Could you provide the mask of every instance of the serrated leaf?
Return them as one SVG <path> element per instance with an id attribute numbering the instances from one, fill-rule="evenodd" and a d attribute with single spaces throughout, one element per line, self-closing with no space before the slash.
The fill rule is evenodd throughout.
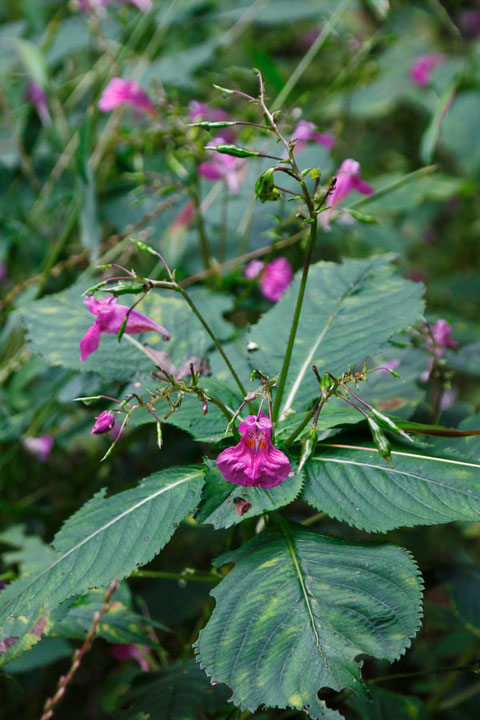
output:
<path id="1" fill-rule="evenodd" d="M 368 260 L 350 260 L 340 264 L 320 262 L 311 267 L 301 316 L 294 346 L 282 404 L 281 418 L 292 408 L 300 411 L 318 392 L 317 384 L 310 367 L 315 363 L 321 372 L 342 373 L 351 365 L 359 363 L 380 351 L 392 335 L 415 323 L 423 312 L 422 287 L 395 274 L 388 255 Z M 250 330 L 249 339 L 259 345 L 254 357 L 255 366 L 272 377 L 279 373 L 282 366 L 301 276 L 297 274 L 296 279 L 278 303 Z M 379 312 L 383 318 L 379 323 Z"/>
<path id="2" fill-rule="evenodd" d="M 54 538 L 53 545 L 57 553 L 55 560 L 39 570 L 10 584 L 0 595 L 0 622 L 20 614 L 28 617 L 53 608 L 72 595 L 82 593 L 93 587 L 103 587 L 110 584 L 114 578 L 121 579 L 152 559 L 170 539 L 176 526 L 199 502 L 203 481 L 202 469 L 191 467 L 177 467 L 154 473 L 140 483 L 137 487 L 107 498 L 104 490 L 100 491 L 69 519 Z"/>
<path id="3" fill-rule="evenodd" d="M 338 690 L 347 687 L 360 694 L 364 692 L 357 658 L 361 653 L 393 661 L 403 653 L 418 629 L 421 605 L 421 586 L 416 565 L 406 551 L 388 545 L 378 546 L 354 544 L 323 536 L 297 525 L 289 525 L 282 519 L 281 530 L 268 530 L 259 534 L 238 550 L 218 557 L 215 566 L 234 561 L 235 566 L 211 593 L 216 598 L 216 606 L 196 645 L 199 661 L 214 681 L 223 682 L 233 689 L 233 703 L 253 712 L 260 705 L 301 710 L 305 707 L 311 718 L 326 718 L 328 710 L 316 694 L 323 686 Z M 330 710 L 328 717 L 340 717 Z"/>
<path id="4" fill-rule="evenodd" d="M 293 501 L 300 493 L 303 482 L 303 473 L 295 473 L 295 467 L 292 460 L 292 476 L 273 488 L 269 489 L 258 487 L 244 487 L 227 482 L 223 477 L 215 462 L 211 460 L 206 460 L 205 484 L 202 493 L 202 500 L 195 518 L 199 523 L 211 523 L 216 528 L 227 528 L 240 522 L 244 519 L 277 509 Z M 238 498 L 251 506 L 242 513 L 237 512 Z"/>
<path id="5" fill-rule="evenodd" d="M 211 686 L 204 672 L 200 670 L 193 660 L 182 665 L 178 664 L 161 671 L 137 677 L 125 701 L 128 708 L 121 717 L 125 720 L 132 720 L 137 717 L 139 713 L 146 713 L 149 718 L 163 720 L 195 720 L 203 716 L 205 712 L 213 713 L 226 703 L 229 694 L 228 689 L 221 685 Z"/>
<path id="6" fill-rule="evenodd" d="M 480 520 L 480 464 L 399 451 L 392 451 L 393 469 L 372 448 L 337 445 L 317 446 L 316 456 L 306 465 L 306 480 L 302 496 L 304 500 L 317 509 L 361 529 L 372 532 L 384 532 L 402 526 L 428 525 L 459 520 Z"/>

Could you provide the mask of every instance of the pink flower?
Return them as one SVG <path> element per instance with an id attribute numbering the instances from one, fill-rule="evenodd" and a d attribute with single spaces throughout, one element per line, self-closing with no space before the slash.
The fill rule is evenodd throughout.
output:
<path id="1" fill-rule="evenodd" d="M 413 82 L 420 87 L 426 87 L 431 81 L 431 76 L 433 71 L 444 59 L 444 55 L 432 53 L 419 56 L 414 60 L 409 69 L 409 76 L 412 81 Z"/>
<path id="2" fill-rule="evenodd" d="M 261 273 L 260 278 L 260 288 L 263 295 L 269 300 L 276 303 L 282 296 L 292 281 L 293 273 L 290 264 L 286 258 L 280 257 L 267 264 Z"/>
<path id="3" fill-rule="evenodd" d="M 112 647 L 112 656 L 117 660 L 122 661 L 133 660 L 137 661 L 144 672 L 148 672 L 150 668 L 147 658 L 149 651 L 148 647 L 143 645 L 138 645 L 131 643 L 125 643 L 123 644 L 117 644 Z"/>
<path id="4" fill-rule="evenodd" d="M 434 367 L 436 360 L 442 356 L 447 348 L 455 348 L 460 344 L 451 337 L 452 329 L 448 322 L 443 319 L 439 319 L 430 329 L 430 333 L 427 337 L 426 344 L 427 349 L 431 354 L 427 370 L 422 373 L 421 378 L 425 383 L 429 378 Z"/>
<path id="5" fill-rule="evenodd" d="M 26 450 L 36 458 L 41 463 L 45 462 L 48 458 L 53 445 L 53 437 L 48 434 L 37 437 L 28 437 L 23 440 L 23 444 Z"/>
<path id="6" fill-rule="evenodd" d="M 114 334 L 118 333 L 129 310 L 128 306 L 117 304 L 117 299 L 107 295 L 104 300 L 98 300 L 91 295 L 84 300 L 90 312 L 97 316 L 95 322 L 86 332 L 80 343 L 81 361 L 86 360 L 90 354 L 98 348 L 100 340 L 101 333 Z M 135 334 L 150 331 L 156 331 L 161 333 L 165 341 L 170 340 L 170 333 L 159 324 L 133 309 L 129 314 L 124 333 Z"/>
<path id="7" fill-rule="evenodd" d="M 238 193 L 240 188 L 240 183 L 243 178 L 243 174 L 242 170 L 244 165 L 240 159 L 225 154 L 221 154 L 211 150 L 212 154 L 211 159 L 199 165 L 198 170 L 202 176 L 211 181 L 224 180 L 232 193 Z M 228 144 L 228 139 L 224 136 L 218 136 L 208 143 L 211 145 Z"/>
<path id="8" fill-rule="evenodd" d="M 267 488 L 272 488 L 284 481 L 290 473 L 290 463 L 286 455 L 272 445 L 271 438 L 272 422 L 261 412 L 259 416 L 250 415 L 239 425 L 239 431 L 242 437 L 238 444 L 223 451 L 217 458 L 217 464 L 222 474 L 228 482 L 247 487 L 251 486 Z"/>
<path id="9" fill-rule="evenodd" d="M 109 4 L 110 0 L 79 0 L 80 9 L 84 12 L 88 12 L 97 10 L 101 9 L 105 7 Z"/>
<path id="10" fill-rule="evenodd" d="M 29 81 L 26 93 L 26 99 L 30 101 L 34 105 L 38 115 L 43 125 L 47 126 L 51 124 L 51 117 L 48 108 L 46 94 L 42 87 L 34 81 Z"/>
<path id="11" fill-rule="evenodd" d="M 360 175 L 361 168 L 359 163 L 352 159 L 345 159 L 342 163 L 336 174 L 336 183 L 333 191 L 327 200 L 327 202 L 331 209 L 327 210 L 320 215 L 322 225 L 326 231 L 330 228 L 329 222 L 332 211 L 332 209 L 339 205 L 345 197 L 349 195 L 354 190 L 362 194 L 371 194 L 375 191 L 371 185 L 361 180 Z"/>
<path id="12" fill-rule="evenodd" d="M 383 362 L 382 365 L 377 371 L 383 374 L 391 374 L 387 371 L 391 370 L 395 370 L 400 364 L 400 360 L 398 359 L 394 359 L 394 360 Z"/>
<path id="13" fill-rule="evenodd" d="M 265 264 L 264 262 L 260 260 L 254 259 L 247 264 L 244 269 L 244 277 L 248 279 L 253 279 L 257 277 L 263 269 Z"/>
<path id="14" fill-rule="evenodd" d="M 170 226 L 170 229 L 188 228 L 192 221 L 195 213 L 195 205 L 193 200 L 188 200 L 176 217 L 175 217 Z"/>
<path id="15" fill-rule="evenodd" d="M 105 410 L 97 417 L 90 434 L 103 434 L 109 431 L 114 427 L 115 423 L 115 416 L 111 411 Z"/>
<path id="16" fill-rule="evenodd" d="M 137 82 L 116 77 L 111 79 L 109 83 L 103 92 L 98 103 L 99 109 L 103 112 L 108 112 L 122 105 L 129 105 L 137 109 L 155 116 L 157 115 L 156 111 L 148 95 L 140 86 Z"/>
<path id="17" fill-rule="evenodd" d="M 319 133 L 314 123 L 304 120 L 300 120 L 295 129 L 292 137 L 297 139 L 298 141 L 295 146 L 295 150 L 299 151 L 305 147 L 308 142 L 313 142 L 323 145 L 329 149 L 333 149 L 335 145 L 336 140 L 332 133 Z"/>

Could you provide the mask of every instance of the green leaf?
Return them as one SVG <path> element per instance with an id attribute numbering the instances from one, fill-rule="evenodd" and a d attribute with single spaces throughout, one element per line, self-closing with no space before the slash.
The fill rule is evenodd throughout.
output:
<path id="1" fill-rule="evenodd" d="M 103 587 L 110 584 L 114 578 L 121 579 L 132 573 L 137 567 L 150 561 L 170 539 L 176 527 L 198 504 L 203 482 L 203 470 L 193 467 L 177 467 L 152 474 L 137 486 L 106 499 L 105 490 L 101 490 L 68 520 L 54 538 L 53 545 L 57 553 L 55 559 L 39 570 L 10 584 L 0 595 L 0 623 L 8 618 L 23 615 L 29 617 L 40 611 L 46 611 L 53 608 L 72 595 L 82 593 L 93 587 Z"/>
<path id="2" fill-rule="evenodd" d="M 122 705 L 126 703 L 128 708 L 122 716 L 122 720 L 133 720 L 141 713 L 146 713 L 149 718 L 161 720 L 194 720 L 204 717 L 204 713 L 213 713 L 226 703 L 229 694 L 227 689 L 221 685 L 212 686 L 204 674 L 192 660 L 183 665 L 178 664 L 161 671 L 141 676 L 135 679 L 134 685 L 123 701 Z"/>
<path id="3" fill-rule="evenodd" d="M 56 662 L 61 659 L 70 658 L 74 651 L 72 645 L 65 640 L 60 638 L 43 638 L 38 644 L 27 653 L 9 663 L 8 668 L 8 673 L 13 674 L 30 672 Z"/>
<path id="4" fill-rule="evenodd" d="M 376 532 L 384 532 L 402 526 L 429 525 L 457 520 L 480 520 L 480 464 L 392 450 L 393 469 L 372 448 L 337 445 L 318 446 L 316 455 L 305 467 L 307 478 L 302 495 L 303 499 L 318 510 L 361 529 Z"/>
<path id="5" fill-rule="evenodd" d="M 113 596 L 109 611 L 102 618 L 97 630 L 97 635 L 112 643 L 133 643 L 156 647 L 157 643 L 150 636 L 145 625 L 155 625 L 155 627 L 164 631 L 169 631 L 166 627 L 143 616 L 133 611 L 130 606 L 130 594 L 127 587 L 127 598 L 123 589 L 119 586 Z M 68 611 L 64 614 L 63 602 L 58 611 L 64 615 L 56 622 L 56 610 L 53 614 L 52 619 L 54 624 L 48 634 L 52 637 L 79 639 L 84 639 L 92 624 L 94 613 L 102 609 L 105 593 L 105 588 L 90 591 L 85 595 L 79 597 L 72 603 L 70 599 L 64 602 L 69 605 Z"/>
<path id="6" fill-rule="evenodd" d="M 48 72 L 46 60 L 42 50 L 28 40 L 20 39 L 15 42 L 16 49 L 25 68 L 28 74 L 32 80 L 43 88 L 47 87 L 48 79 Z"/>
<path id="7" fill-rule="evenodd" d="M 282 418 L 292 409 L 300 410 L 318 394 L 317 384 L 310 367 L 315 363 L 321 373 L 328 371 L 335 375 L 346 371 L 350 365 L 360 363 L 381 350 L 391 336 L 417 321 L 423 311 L 422 286 L 395 275 L 388 255 L 368 260 L 350 260 L 340 264 L 320 262 L 310 268 L 303 309 L 299 324 L 286 384 L 281 413 Z M 297 274 L 294 282 L 278 303 L 251 330 L 248 338 L 259 346 L 252 359 L 256 366 L 271 377 L 277 375 L 281 370 L 301 275 Z M 379 312 L 383 319 L 379 323 Z"/>
<path id="8" fill-rule="evenodd" d="M 388 545 L 378 546 L 354 544 L 323 536 L 297 525 L 289 525 L 281 519 L 281 530 L 268 530 L 256 536 L 240 549 L 217 558 L 216 565 L 232 562 L 236 565 L 211 593 L 216 598 L 216 606 L 196 645 L 199 662 L 214 681 L 226 683 L 233 691 L 233 702 L 253 712 L 259 706 L 305 709 L 311 718 L 326 718 L 327 709 L 316 693 L 324 686 L 337 690 L 347 687 L 362 695 L 364 688 L 360 675 L 361 662 L 355 661 L 359 655 L 364 654 L 393 661 L 405 651 L 419 627 L 421 607 L 421 583 L 416 565 L 407 552 Z M 341 717 L 331 710 L 328 717 Z"/>
<path id="9" fill-rule="evenodd" d="M 303 475 L 293 472 L 293 476 L 271 489 L 256 487 L 246 487 L 235 485 L 226 481 L 213 460 L 206 460 L 205 484 L 202 493 L 202 500 L 195 518 L 199 523 L 211 523 L 216 528 L 226 528 L 238 523 L 245 519 L 259 515 L 264 512 L 271 511 L 288 504 L 294 500 L 300 492 L 303 482 Z M 243 504 L 244 514 L 238 513 L 242 505 L 238 499 L 252 505 L 248 509 Z"/>
<path id="10" fill-rule="evenodd" d="M 425 164 L 429 164 L 432 160 L 440 136 L 441 126 L 445 116 L 449 109 L 455 94 L 455 85 L 449 88 L 438 98 L 437 103 L 428 126 L 421 140 L 420 147 L 420 157 Z"/>
<path id="11" fill-rule="evenodd" d="M 479 602 L 480 592 L 480 566 L 472 564 L 463 564 L 447 568 L 442 568 L 439 572 L 440 577 L 446 584 L 450 592 L 456 610 L 461 620 L 478 634 L 480 634 L 480 606 Z"/>
<path id="12" fill-rule="evenodd" d="M 408 720 L 427 720 L 429 716 L 424 705 L 419 699 L 384 690 L 371 685 L 370 689 L 372 697 L 371 702 L 362 698 L 348 698 L 347 703 L 355 712 L 355 717 L 359 717 L 363 720 Z"/>

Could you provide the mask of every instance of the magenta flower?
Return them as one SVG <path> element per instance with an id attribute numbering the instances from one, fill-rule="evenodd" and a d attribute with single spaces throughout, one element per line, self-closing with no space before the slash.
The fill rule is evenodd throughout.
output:
<path id="1" fill-rule="evenodd" d="M 250 415 L 239 425 L 239 431 L 242 437 L 238 444 L 223 451 L 217 458 L 217 465 L 227 481 L 234 484 L 250 487 L 251 486 L 267 488 L 272 488 L 284 481 L 290 473 L 290 463 L 286 455 L 272 445 L 271 438 L 272 422 L 261 412 L 259 416 Z"/>
<path id="2" fill-rule="evenodd" d="M 86 360 L 90 354 L 98 349 L 101 333 L 118 334 L 130 307 L 117 304 L 117 299 L 107 295 L 104 300 L 98 300 L 91 295 L 84 300 L 90 312 L 97 316 L 95 322 L 86 332 L 80 343 L 81 361 Z M 170 333 L 159 324 L 133 309 L 129 314 L 124 333 L 131 334 L 136 334 L 148 331 L 155 331 L 161 333 L 165 341 L 170 340 Z"/>
<path id="3" fill-rule="evenodd" d="M 134 660 L 138 662 L 143 672 L 148 672 L 150 668 L 147 658 L 149 654 L 149 650 L 147 646 L 130 643 L 126 643 L 122 644 L 117 644 L 112 647 L 112 656 L 117 660 L 121 661 Z"/>
<path id="4" fill-rule="evenodd" d="M 436 67 L 444 61 L 444 55 L 432 53 L 419 56 L 414 60 L 409 69 L 409 76 L 412 81 L 413 82 L 420 87 L 426 87 L 431 81 L 431 75 Z"/>
<path id="5" fill-rule="evenodd" d="M 111 79 L 109 83 L 103 92 L 98 103 L 99 109 L 103 112 L 108 112 L 122 105 L 128 105 L 136 109 L 150 114 L 156 116 L 156 111 L 148 95 L 137 82 L 116 77 Z"/>
<path id="6" fill-rule="evenodd" d="M 329 149 L 331 149 L 335 146 L 336 140 L 333 134 L 329 133 L 319 133 L 314 123 L 304 120 L 300 120 L 295 129 L 292 138 L 296 138 L 297 142 L 294 150 L 299 151 L 305 147 L 308 142 L 313 142 L 323 145 Z"/>
<path id="7" fill-rule="evenodd" d="M 333 191 L 327 200 L 327 202 L 331 209 L 327 210 L 320 215 L 322 225 L 326 231 L 330 228 L 329 222 L 333 208 L 339 205 L 345 197 L 349 195 L 354 190 L 362 194 L 371 194 L 375 191 L 371 185 L 361 180 L 360 175 L 361 168 L 359 163 L 352 159 L 345 159 L 342 163 L 336 174 L 336 183 Z"/>
<path id="8" fill-rule="evenodd" d="M 211 159 L 199 165 L 198 170 L 202 176 L 211 181 L 224 180 L 231 191 L 235 194 L 239 192 L 241 180 L 243 179 L 243 170 L 244 164 L 240 159 L 225 154 L 221 154 L 211 150 L 212 155 Z M 217 136 L 209 143 L 211 146 L 221 144 L 228 144 L 228 139 L 224 136 Z"/>
<path id="9" fill-rule="evenodd" d="M 51 124 L 51 119 L 47 103 L 47 98 L 44 90 L 39 84 L 33 81 L 29 81 L 26 93 L 26 99 L 34 105 L 37 113 L 43 125 L 47 126 Z"/>
<path id="10" fill-rule="evenodd" d="M 53 436 L 46 434 L 38 437 L 30 437 L 24 438 L 23 443 L 25 449 L 41 463 L 45 462 L 48 458 L 53 445 Z"/>
<path id="11" fill-rule="evenodd" d="M 260 275 L 260 288 L 263 295 L 269 300 L 276 303 L 282 296 L 292 281 L 293 273 L 290 264 L 286 258 L 280 257 L 267 264 Z"/>
<path id="12" fill-rule="evenodd" d="M 114 427 L 115 423 L 115 416 L 111 411 L 105 410 L 97 417 L 90 434 L 103 434 L 109 431 Z"/>
<path id="13" fill-rule="evenodd" d="M 244 269 L 244 277 L 248 279 L 253 279 L 257 277 L 263 269 L 265 264 L 264 262 L 260 260 L 254 259 L 247 264 Z"/>
<path id="14" fill-rule="evenodd" d="M 422 373 L 421 378 L 425 383 L 428 380 L 434 367 L 436 359 L 440 358 L 444 353 L 447 348 L 455 348 L 460 344 L 451 337 L 452 329 L 449 323 L 443 319 L 439 319 L 430 329 L 430 333 L 427 337 L 426 344 L 427 349 L 431 354 L 427 370 Z"/>
<path id="15" fill-rule="evenodd" d="M 443 319 L 439 319 L 431 328 L 431 333 L 433 337 L 433 341 L 435 346 L 443 351 L 448 348 L 453 348 L 457 347 L 459 343 L 451 338 L 452 328 L 448 322 Z"/>

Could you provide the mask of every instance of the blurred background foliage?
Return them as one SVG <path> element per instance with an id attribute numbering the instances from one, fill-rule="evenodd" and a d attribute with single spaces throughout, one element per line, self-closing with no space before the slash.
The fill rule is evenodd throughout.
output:
<path id="1" fill-rule="evenodd" d="M 357 202 L 377 223 L 336 223 L 329 232 L 320 232 L 315 259 L 359 258 L 386 251 L 394 253 L 404 275 L 426 283 L 427 319 L 447 318 L 461 347 L 447 355 L 453 376 L 440 421 L 454 428 L 479 412 L 480 210 L 480 35 L 478 3 L 380 0 L 154 0 L 152 11 L 144 13 L 129 3 L 113 3 L 102 13 L 83 12 L 74 0 L 3 0 L 0 9 L 0 287 L 2 294 L 0 440 L 2 549 L 1 583 L 10 580 L 40 553 L 61 523 L 98 489 L 121 490 L 156 469 L 202 459 L 205 449 L 187 434 L 167 426 L 161 454 L 150 426 L 131 427 L 107 463 L 98 464 L 107 446 L 105 438 L 90 435 L 94 412 L 71 402 L 76 396 L 113 392 L 116 385 L 96 374 L 50 365 L 27 346 L 24 327 L 38 323 L 31 302 L 81 282 L 83 290 L 92 279 L 95 264 L 112 260 L 153 275 L 149 256 L 139 256 L 128 237 L 133 234 L 161 249 L 183 279 L 202 270 L 197 226 L 174 223 L 189 198 L 195 162 L 205 160 L 205 133 L 187 128 L 189 103 L 199 100 L 242 120 L 256 120 L 254 109 L 238 97 L 224 96 L 212 84 L 256 94 L 256 80 L 250 68 L 259 66 L 288 133 L 302 117 L 337 137 L 334 150 L 311 144 L 297 154 L 302 167 L 319 166 L 327 179 L 346 157 L 360 161 L 363 177 L 378 190 L 421 168 L 434 165 L 384 197 Z M 208 605 L 208 583 L 132 580 L 118 590 L 118 615 L 109 615 L 56 717 L 118 718 L 118 704 L 140 667 L 134 660 L 115 659 L 109 642 L 137 642 L 147 648 L 152 668 L 162 666 L 156 636 L 170 662 L 186 658 L 185 647 L 196 637 L 198 617 Z M 457 523 L 446 526 L 399 530 L 380 537 L 413 550 L 426 580 L 425 624 L 411 651 L 391 669 L 379 662 L 367 661 L 365 678 L 467 664 L 479 656 L 480 524 Z M 289 203 L 254 203 L 253 185 L 264 164 L 249 163 L 239 193 L 228 195 L 220 183 L 200 182 L 204 223 L 222 262 L 288 236 L 296 229 Z M 365 709 L 343 697 L 342 712 L 352 718 L 476 718 L 480 683 L 471 673 L 434 673 L 372 683 L 374 702 Z M 5 670 L 0 690 L 3 717 L 35 718 L 87 627 L 97 599 L 94 591 L 80 601 L 75 617 L 65 616 L 61 635 L 46 638 Z M 152 566 L 158 571 L 181 572 L 186 566 L 209 570 L 211 558 L 235 542 L 235 534 L 254 532 L 254 520 L 221 533 L 187 522 Z M 113 75 L 136 79 L 156 103 L 160 116 L 153 122 L 128 110 L 104 115 L 96 107 L 101 92 Z M 245 292 L 241 265 L 224 271 L 225 314 L 239 331 L 269 305 L 255 289 Z M 222 690 L 215 695 L 193 665 L 188 666 L 199 693 L 187 717 L 233 717 Z M 409 71 L 415 59 L 430 52 L 443 56 L 425 88 L 413 83 Z M 418 367 L 407 385 L 416 419 L 430 421 Z M 26 92 L 32 79 L 45 90 L 50 121 L 43 123 Z M 25 438 L 53 436 L 53 448 L 44 463 L 29 450 Z M 326 518 L 320 530 L 354 540 L 370 536 Z M 292 244 L 283 252 L 296 269 L 302 263 L 302 246 Z M 263 141 L 246 129 L 239 144 L 259 147 Z M 137 690 L 138 715 L 148 711 L 141 684 Z M 264 712 L 255 717 L 301 717 L 297 712 Z M 291 507 L 293 518 L 306 516 L 301 502 Z M 470 457 L 480 458 L 477 443 Z"/>

